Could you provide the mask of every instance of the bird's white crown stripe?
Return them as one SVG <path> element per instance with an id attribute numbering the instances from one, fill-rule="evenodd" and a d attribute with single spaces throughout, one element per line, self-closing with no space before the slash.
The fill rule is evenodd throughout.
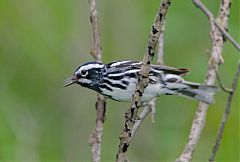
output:
<path id="1" fill-rule="evenodd" d="M 79 72 L 84 69 L 85 70 L 87 70 L 95 68 L 102 68 L 105 66 L 102 64 L 89 64 L 84 66 L 83 66 L 80 68 L 79 69 L 77 72 Z"/>

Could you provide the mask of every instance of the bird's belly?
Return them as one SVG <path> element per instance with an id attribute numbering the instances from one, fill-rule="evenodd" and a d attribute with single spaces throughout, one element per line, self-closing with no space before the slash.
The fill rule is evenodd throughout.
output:
<path id="1" fill-rule="evenodd" d="M 102 93 L 102 94 L 108 96 L 108 97 L 118 101 L 121 101 L 130 102 L 133 94 L 136 88 L 136 80 L 133 81 L 135 82 L 130 82 L 126 89 L 124 89 L 112 87 L 112 91 L 104 90 L 103 88 Z M 151 84 L 149 83 L 147 87 L 145 89 L 142 98 L 141 96 L 141 101 L 147 101 L 155 97 L 159 94 L 161 87 L 161 85 L 159 84 Z"/>

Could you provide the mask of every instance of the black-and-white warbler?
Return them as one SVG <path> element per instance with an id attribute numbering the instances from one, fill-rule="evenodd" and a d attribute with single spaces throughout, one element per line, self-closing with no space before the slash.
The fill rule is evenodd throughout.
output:
<path id="1" fill-rule="evenodd" d="M 66 80 L 65 87 L 75 83 L 93 90 L 98 92 L 105 96 L 114 100 L 121 101 L 131 101 L 131 97 L 135 90 L 137 81 L 137 76 L 141 66 L 142 62 L 130 61 L 118 61 L 107 64 L 96 62 L 89 62 L 84 64 L 77 68 L 72 77 Z M 144 102 L 161 95 L 176 95 L 190 98 L 210 104 L 214 102 L 213 96 L 218 90 L 217 86 L 204 85 L 196 83 L 186 81 L 181 77 L 189 72 L 189 70 L 184 68 L 176 68 L 165 66 L 156 65 L 152 65 L 149 74 L 149 84 L 145 89 L 141 99 L 143 103 Z"/>

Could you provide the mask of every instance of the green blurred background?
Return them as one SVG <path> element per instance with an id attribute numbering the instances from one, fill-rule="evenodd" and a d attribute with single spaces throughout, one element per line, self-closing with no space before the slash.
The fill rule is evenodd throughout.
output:
<path id="1" fill-rule="evenodd" d="M 76 85 L 68 88 L 62 88 L 63 82 L 81 64 L 94 59 L 88 54 L 92 46 L 92 33 L 89 18 L 88 0 L 70 0 L 66 1 L 52 0 L 0 0 L 0 139 L 0 161 L 50 161 L 91 161 L 90 149 L 88 142 L 89 136 L 95 126 L 95 110 L 94 106 L 96 93 Z M 103 53 L 103 62 L 109 62 L 115 60 L 142 60 L 151 25 L 159 5 L 159 1 L 153 0 L 102 0 L 97 2 L 100 19 Z M 163 162 L 173 161 L 179 156 L 185 145 L 196 107 L 197 102 L 174 96 L 163 96 L 157 99 L 157 108 L 156 123 L 152 124 L 149 116 L 145 121 L 129 149 L 128 155 L 131 160 L 144 162 L 165 161 Z M 192 68 L 192 73 L 185 78 L 197 82 L 203 82 L 206 70 L 208 57 L 211 44 L 209 37 L 209 24 L 207 18 L 189 1 L 173 1 L 167 16 L 165 39 L 165 63 L 170 66 Z M 114 161 L 119 142 L 119 137 L 123 124 L 123 116 L 129 104 L 108 100 L 102 150 L 102 162 Z M 209 108 L 206 125 L 194 155 L 193 162 L 203 162 L 208 160 L 222 114 L 225 106 L 227 94 L 222 91 L 216 95 L 216 103 Z M 234 98 L 230 118 L 225 131 L 221 147 L 217 155 L 217 162 L 235 162 L 240 161 L 239 137 L 239 89 Z M 225 62 L 220 68 L 220 75 L 225 85 L 229 87 L 235 72 L 240 53 L 228 42 L 224 46 L 223 55 Z M 240 21 L 239 1 L 233 0 L 229 22 L 229 33 L 239 41 Z M 220 1 L 215 0 L 209 1 L 203 1 L 216 16 Z"/>

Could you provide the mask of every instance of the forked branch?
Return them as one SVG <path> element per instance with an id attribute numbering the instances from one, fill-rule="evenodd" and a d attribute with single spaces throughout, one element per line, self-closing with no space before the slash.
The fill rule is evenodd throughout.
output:
<path id="1" fill-rule="evenodd" d="M 191 128 L 187 143 L 182 153 L 178 159 L 177 158 L 176 162 L 188 162 L 192 161 L 193 154 L 197 145 L 203 129 L 205 127 L 207 110 L 208 110 L 208 105 L 204 103 L 200 102 L 199 102 Z M 218 71 L 218 67 L 222 62 L 222 57 L 221 55 L 224 41 L 222 33 L 219 31 L 214 22 L 216 22 L 215 21 L 210 11 L 208 11 L 209 18 L 210 22 L 210 34 L 212 42 L 212 49 L 210 58 L 208 64 L 208 68 L 205 79 L 204 83 L 208 85 L 212 85 L 215 83 L 216 77 L 216 71 Z M 218 18 L 222 25 L 223 23 L 223 28 L 227 29 L 228 19 L 228 17 L 230 10 L 229 6 L 230 2 L 229 0 L 222 0 L 222 2 L 219 9 L 219 13 Z M 202 3 L 200 0 L 193 0 L 194 4 L 196 5 L 204 11 L 206 10 L 206 8 Z"/>

